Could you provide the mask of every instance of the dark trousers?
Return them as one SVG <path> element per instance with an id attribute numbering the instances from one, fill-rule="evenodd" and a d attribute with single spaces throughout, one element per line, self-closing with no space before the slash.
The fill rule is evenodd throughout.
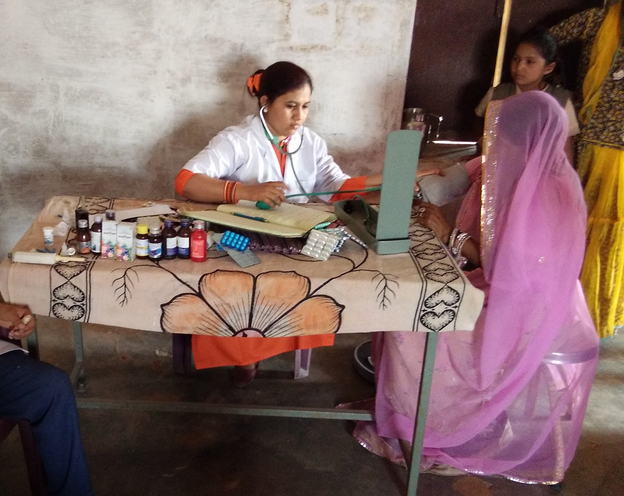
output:
<path id="1" fill-rule="evenodd" d="M 42 460 L 50 496 L 87 496 L 93 494 L 84 449 L 82 443 L 75 398 L 68 374 L 53 366 L 33 359 L 21 351 L 17 350 L 0 355 L 0 417 L 13 420 L 25 419 L 30 422 Z"/>

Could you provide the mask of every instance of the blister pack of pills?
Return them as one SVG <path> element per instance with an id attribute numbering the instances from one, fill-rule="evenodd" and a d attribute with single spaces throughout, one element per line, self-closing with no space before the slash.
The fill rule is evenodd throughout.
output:
<path id="1" fill-rule="evenodd" d="M 249 267 L 261 263 L 260 259 L 248 248 L 243 251 L 239 251 L 235 249 L 229 248 L 221 244 L 224 233 L 215 233 L 212 237 L 218 248 L 223 250 L 242 268 Z"/>
<path id="2" fill-rule="evenodd" d="M 301 251 L 302 254 L 321 260 L 327 260 L 341 239 L 337 234 L 332 234 L 318 230 L 314 230 L 309 233 L 306 244 Z"/>
<path id="3" fill-rule="evenodd" d="M 230 248 L 238 251 L 243 252 L 246 250 L 250 243 L 250 238 L 234 232 L 227 230 L 223 234 L 220 240 L 219 244 L 224 247 Z"/>
<path id="4" fill-rule="evenodd" d="M 302 238 L 287 238 L 255 232 L 247 231 L 235 231 L 250 238 L 249 249 L 253 251 L 262 251 L 275 253 L 279 253 L 287 255 L 300 253 L 305 243 Z"/>
<path id="5" fill-rule="evenodd" d="M 334 253 L 338 253 L 346 241 L 350 239 L 361 246 L 366 249 L 368 247 L 360 239 L 355 236 L 344 226 L 334 228 L 324 229 L 318 230 L 321 232 L 337 236 L 339 240 L 335 247 L 333 251 Z"/>

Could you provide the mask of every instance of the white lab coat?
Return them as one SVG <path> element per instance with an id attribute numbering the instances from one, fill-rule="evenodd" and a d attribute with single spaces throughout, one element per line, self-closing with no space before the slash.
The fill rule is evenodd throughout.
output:
<path id="1" fill-rule="evenodd" d="M 289 152 L 296 152 L 288 156 L 283 178 L 275 151 L 266 136 L 259 115 L 250 115 L 240 125 L 228 127 L 215 136 L 203 150 L 186 164 L 183 168 L 195 173 L 202 173 L 214 178 L 237 181 L 247 184 L 255 184 L 273 181 L 283 181 L 288 187 L 286 194 L 305 193 L 338 190 L 349 176 L 344 174 L 328 153 L 325 141 L 312 131 L 307 128 L 298 131 L 291 139 L 288 145 Z M 308 197 L 297 197 L 288 200 L 295 202 L 304 203 L 308 201 Z M 332 195 L 325 195 L 318 198 L 328 201 Z"/>

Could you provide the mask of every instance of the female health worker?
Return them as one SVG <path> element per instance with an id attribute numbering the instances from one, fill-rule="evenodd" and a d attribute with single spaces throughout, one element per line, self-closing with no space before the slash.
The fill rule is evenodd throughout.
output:
<path id="1" fill-rule="evenodd" d="M 305 70 L 293 63 L 281 61 L 257 72 L 248 79 L 247 86 L 251 94 L 258 99 L 259 112 L 246 118 L 240 125 L 228 127 L 213 138 L 205 148 L 185 165 L 176 178 L 176 192 L 191 200 L 212 203 L 235 203 L 240 200 L 261 201 L 273 206 L 283 203 L 287 194 L 361 190 L 381 186 L 381 174 L 351 178 L 343 172 L 328 153 L 325 140 L 303 125 L 307 118 L 313 87 L 311 78 Z M 334 335 L 326 335 L 263 339 L 240 339 L 193 335 L 192 342 L 195 364 L 198 369 L 229 365 L 235 365 L 232 377 L 237 386 L 245 386 L 254 379 L 260 360 L 288 351 L 333 345 Z M 353 197 L 353 193 L 338 193 L 319 196 L 326 201 L 336 201 Z M 291 199 L 300 203 L 307 202 L 309 197 L 302 196 Z"/>

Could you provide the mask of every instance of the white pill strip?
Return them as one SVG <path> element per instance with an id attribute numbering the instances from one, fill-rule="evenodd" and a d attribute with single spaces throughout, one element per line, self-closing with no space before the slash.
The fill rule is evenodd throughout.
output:
<path id="1" fill-rule="evenodd" d="M 310 257 L 321 260 L 327 260 L 338 243 L 340 239 L 338 236 L 313 230 L 309 235 L 306 244 L 301 251 L 301 253 Z"/>

